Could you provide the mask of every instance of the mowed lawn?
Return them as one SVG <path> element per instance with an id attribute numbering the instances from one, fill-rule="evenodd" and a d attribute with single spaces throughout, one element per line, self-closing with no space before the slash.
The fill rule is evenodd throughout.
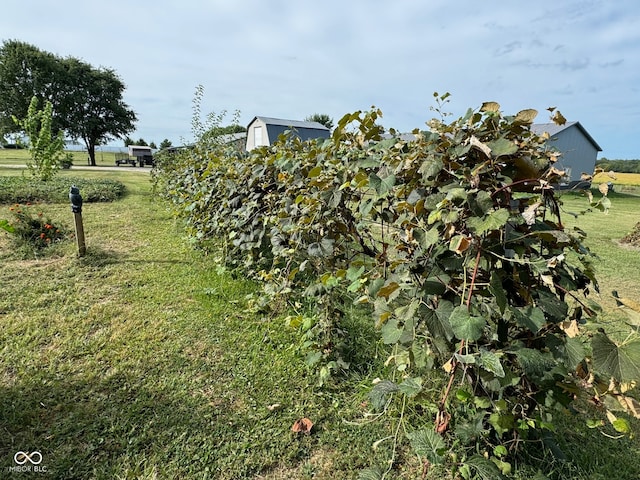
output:
<path id="1" fill-rule="evenodd" d="M 12 257 L 5 234 L 0 236 L 0 478 L 5 478 L 16 451 L 41 452 L 50 478 L 271 478 L 302 478 L 315 472 L 315 478 L 350 478 L 371 462 L 382 462 L 389 450 L 371 451 L 372 442 L 389 435 L 383 423 L 353 427 L 343 421 L 361 419 L 369 361 L 353 366 L 363 377 L 361 387 L 356 380 L 344 386 L 319 389 L 297 349 L 298 338 L 281 320 L 252 312 L 250 294 L 257 290 L 251 282 L 217 271 L 212 261 L 191 249 L 180 228 L 152 195 L 148 174 L 87 172 L 91 175 L 125 179 L 129 194 L 114 204 L 86 204 L 83 213 L 87 243 L 87 257 L 77 259 L 73 243 L 67 244 L 64 257 L 23 260 Z M 41 205 L 42 210 L 71 226 L 73 218 L 68 205 Z M 290 431 L 294 421 L 306 416 L 316 424 L 312 435 L 299 435 Z M 6 218 L 7 206 L 1 206 L 0 218 Z M 373 359 L 375 349 L 365 355 Z"/>
<path id="2" fill-rule="evenodd" d="M 431 420 L 408 410 L 401 424 L 388 416 L 367 418 L 367 392 L 375 378 L 391 375 L 384 371 L 385 352 L 367 318 L 354 314 L 347 324 L 354 353 L 349 377 L 321 388 L 305 365 L 297 333 L 284 325 L 284 315 L 272 317 L 252 307 L 257 285 L 216 267 L 214 259 L 192 250 L 179 225 L 152 194 L 148 174 L 128 172 L 70 172 L 60 173 L 123 179 L 129 191 L 124 199 L 110 204 L 86 204 L 83 213 L 87 238 L 87 256 L 77 259 L 73 242 L 66 245 L 58 256 L 27 260 L 15 257 L 4 234 L 0 234 L 0 479 L 36 473 L 10 473 L 16 451 L 41 452 L 48 478 L 95 479 L 356 479 L 361 469 L 375 464 L 386 468 L 392 456 L 393 436 L 398 431 L 400 444 L 393 461 L 396 467 L 387 478 L 422 478 L 423 464 L 408 450 L 403 434 Z M 617 241 L 639 221 L 640 198 L 613 193 L 610 215 L 595 212 L 567 223 L 578 222 L 589 234 L 587 242 L 603 258 L 595 262 L 601 277 L 601 301 L 610 307 L 608 319 L 622 321 L 609 292 L 616 288 L 622 296 L 640 298 L 640 250 L 620 246 Z M 563 479 L 640 479 L 640 440 L 611 439 L 585 426 L 583 417 L 566 418 L 561 434 L 570 462 L 553 467 Z M 39 205 L 57 221 L 72 225 L 73 217 L 67 204 Z M 541 465 L 535 462 L 515 464 L 514 479 L 533 478 Z M 292 433 L 291 425 L 304 416 L 315 422 L 310 435 Z M 567 195 L 564 208 L 577 211 L 586 205 L 583 198 Z M 442 478 L 442 470 L 431 469 L 427 479 Z M 7 218 L 7 206 L 0 205 L 0 218 Z M 0 175 L 20 174 L 1 168 Z"/>
<path id="3" fill-rule="evenodd" d="M 30 152 L 26 149 L 0 149 L 0 167 L 8 165 L 25 165 L 30 159 Z M 104 152 L 98 149 L 96 152 L 96 162 L 97 166 L 115 166 L 115 154 L 111 152 Z M 88 165 L 88 155 L 86 151 L 64 151 L 71 155 L 73 165 L 78 166 L 84 166 Z"/>

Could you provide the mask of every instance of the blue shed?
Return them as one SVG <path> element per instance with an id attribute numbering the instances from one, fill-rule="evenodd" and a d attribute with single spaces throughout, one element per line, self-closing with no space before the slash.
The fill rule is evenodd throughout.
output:
<path id="1" fill-rule="evenodd" d="M 549 134 L 548 146 L 561 153 L 555 168 L 566 171 L 566 182 L 570 188 L 580 182 L 582 173 L 591 175 L 594 171 L 598 153 L 602 151 L 599 145 L 581 124 L 577 120 L 560 125 L 554 123 L 538 124 L 532 125 L 531 130 L 540 135 L 545 132 Z"/>

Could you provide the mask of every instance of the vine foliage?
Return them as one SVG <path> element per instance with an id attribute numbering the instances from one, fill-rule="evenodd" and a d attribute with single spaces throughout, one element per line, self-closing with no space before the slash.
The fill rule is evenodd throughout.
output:
<path id="1" fill-rule="evenodd" d="M 29 138 L 29 152 L 32 160 L 26 163 L 33 176 L 43 181 L 50 180 L 57 173 L 62 161 L 64 146 L 64 139 L 61 131 L 54 135 L 52 130 L 53 107 L 50 101 L 45 101 L 43 110 L 38 110 L 38 98 L 33 95 L 25 119 L 19 120 L 14 115 L 13 120 L 24 132 Z"/>
<path id="2" fill-rule="evenodd" d="M 546 147 L 546 138 L 530 131 L 537 112 L 526 109 L 513 116 L 504 115 L 496 102 L 488 102 L 455 120 L 431 119 L 426 130 L 415 129 L 410 137 L 380 127 L 381 112 L 374 108 L 345 115 L 325 142 L 305 142 L 284 134 L 274 146 L 258 148 L 244 155 L 223 146 L 186 152 L 161 166 L 157 177 L 161 192 L 186 221 L 193 238 L 203 246 L 215 238 L 224 242 L 225 262 L 264 283 L 265 305 L 281 302 L 305 306 L 304 311 L 288 316 L 289 324 L 300 328 L 309 364 L 319 366 L 321 382 L 349 367 L 348 344 L 342 322 L 345 302 L 367 307 L 390 354 L 387 363 L 395 373 L 373 387 L 370 397 L 374 408 L 384 409 L 396 394 L 427 407 L 432 427 L 408 433 L 407 438 L 417 453 L 431 463 L 443 463 L 444 440 L 502 445 L 489 468 L 476 455 L 459 471 L 466 479 L 482 468 L 508 470 L 502 457 L 525 440 L 554 429 L 552 414 L 584 397 L 606 408 L 617 432 L 630 433 L 629 423 L 614 411 L 640 416 L 640 404 L 629 395 L 640 375 L 640 341 L 634 336 L 619 344 L 597 329 L 598 305 L 588 296 L 599 288 L 582 230 L 563 226 L 559 199 L 552 185 L 565 174 L 555 167 L 558 153 Z M 424 395 L 428 385 L 440 377 L 442 389 L 435 402 Z M 441 105 L 449 95 L 436 96 Z M 563 121 L 557 111 L 552 119 Z"/>

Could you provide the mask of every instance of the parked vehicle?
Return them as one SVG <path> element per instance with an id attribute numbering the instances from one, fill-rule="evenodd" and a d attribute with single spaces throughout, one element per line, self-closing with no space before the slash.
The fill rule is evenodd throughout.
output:
<path id="1" fill-rule="evenodd" d="M 152 166 L 155 164 L 151 148 L 146 146 L 136 146 L 132 145 L 128 147 L 128 153 L 115 153 L 115 162 L 117 166 L 124 164 L 128 164 L 132 166 L 136 166 L 143 167 L 147 165 Z"/>

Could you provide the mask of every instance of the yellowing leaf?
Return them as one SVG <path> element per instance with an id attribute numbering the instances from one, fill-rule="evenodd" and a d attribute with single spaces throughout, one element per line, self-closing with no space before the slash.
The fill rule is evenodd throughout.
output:
<path id="1" fill-rule="evenodd" d="M 490 158 L 491 156 L 491 150 L 487 145 L 483 143 L 474 136 L 472 136 L 470 140 L 470 145 L 474 147 L 483 152 L 486 156 Z"/>
<path id="2" fill-rule="evenodd" d="M 564 177 L 566 175 L 566 171 L 564 170 L 560 170 L 554 167 L 551 167 L 547 172 L 545 175 L 546 178 L 560 177 Z"/>
<path id="3" fill-rule="evenodd" d="M 600 193 L 605 196 L 608 194 L 609 189 L 608 184 L 604 183 L 601 183 L 598 188 L 599 188 Z"/>
<path id="4" fill-rule="evenodd" d="M 453 362 L 453 358 L 450 358 L 443 366 L 444 371 L 449 374 L 450 373 L 452 372 L 454 364 Z"/>
<path id="5" fill-rule="evenodd" d="M 461 254 L 465 252 L 471 245 L 471 241 L 470 237 L 466 237 L 461 235 L 458 235 L 453 237 L 450 241 L 449 249 L 457 254 Z"/>
<path id="6" fill-rule="evenodd" d="M 321 166 L 317 166 L 310 170 L 307 176 L 308 178 L 312 178 L 316 177 L 320 174 L 322 170 Z"/>
<path id="7" fill-rule="evenodd" d="M 528 225 L 534 225 L 536 216 L 537 212 L 537 208 L 541 205 L 541 202 L 536 202 L 528 207 L 522 212 L 522 216 L 527 224 Z"/>
<path id="8" fill-rule="evenodd" d="M 625 411 L 626 412 L 632 415 L 636 418 L 640 418 L 640 403 L 636 400 L 634 398 L 620 395 L 616 397 L 620 404 Z"/>
<path id="9" fill-rule="evenodd" d="M 496 102 L 491 101 L 489 102 L 484 102 L 481 107 L 479 111 L 488 112 L 498 112 L 500 109 L 500 104 Z"/>
<path id="10" fill-rule="evenodd" d="M 529 124 L 533 123 L 533 122 L 537 115 L 538 111 L 534 109 L 525 109 L 518 112 L 515 118 L 515 121 L 521 123 Z"/>
<path id="11" fill-rule="evenodd" d="M 390 295 L 397 290 L 401 286 L 396 282 L 392 282 L 387 285 L 384 286 L 378 291 L 377 296 L 381 297 L 385 297 L 388 301 Z"/>
<path id="12" fill-rule="evenodd" d="M 573 321 L 565 321 L 560 324 L 561 329 L 566 333 L 569 338 L 573 338 L 577 337 L 580 333 L 577 321 L 575 320 L 571 320 Z"/>
<path id="13" fill-rule="evenodd" d="M 551 118 L 552 121 L 558 125 L 565 125 L 567 121 L 565 117 L 558 111 L 557 110 Z"/>

